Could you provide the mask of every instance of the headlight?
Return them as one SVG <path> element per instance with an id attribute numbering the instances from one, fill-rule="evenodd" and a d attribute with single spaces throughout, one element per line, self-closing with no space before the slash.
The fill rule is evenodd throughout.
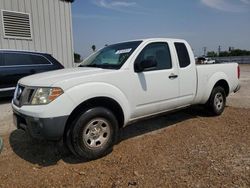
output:
<path id="1" fill-rule="evenodd" d="M 36 105 L 48 104 L 49 103 L 54 100 L 62 94 L 63 94 L 63 90 L 60 88 L 37 88 L 35 92 L 35 94 L 32 99 L 31 104 Z"/>

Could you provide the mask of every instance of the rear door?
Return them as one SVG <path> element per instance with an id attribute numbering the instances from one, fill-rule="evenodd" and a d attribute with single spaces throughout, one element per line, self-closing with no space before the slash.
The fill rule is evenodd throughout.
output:
<path id="1" fill-rule="evenodd" d="M 32 63 L 32 67 L 30 67 L 30 72 L 32 72 L 32 74 L 37 73 L 39 73 L 51 70 L 55 70 L 56 68 L 57 67 L 53 65 L 53 64 L 48 58 L 41 54 L 30 54 L 30 56 Z"/>
<path id="2" fill-rule="evenodd" d="M 2 88 L 3 90 L 4 86 L 4 81 L 3 83 L 4 77 L 4 73 L 3 75 L 4 71 L 3 65 L 4 67 L 3 55 L 1 51 L 0 52 L 0 92 Z"/>
<path id="3" fill-rule="evenodd" d="M 52 65 L 52 63 L 46 59 L 46 58 L 39 54 L 35 54 L 22 52 L 14 52 L 8 51 L 3 54 L 4 63 L 2 76 L 4 77 L 3 81 L 4 87 L 15 87 L 19 79 L 23 78 L 23 77 L 31 75 L 37 73 L 43 72 L 51 69 Z"/>
<path id="4" fill-rule="evenodd" d="M 3 82 L 6 88 L 9 87 L 7 88 L 15 87 L 19 79 L 20 79 L 25 76 L 27 76 L 33 73 L 31 68 L 32 66 L 32 61 L 30 57 L 26 54 L 23 54 L 18 52 L 14 52 L 8 51 L 3 54 L 4 63 L 3 70 L 4 71 L 3 74 L 4 77 Z"/>
<path id="5" fill-rule="evenodd" d="M 192 102 L 196 94 L 197 77 L 195 61 L 193 57 L 193 51 L 192 53 L 191 48 L 187 43 L 181 42 L 175 42 L 174 44 L 177 56 L 177 58 L 179 69 L 179 102 L 183 105 L 187 105 L 192 104 Z"/>

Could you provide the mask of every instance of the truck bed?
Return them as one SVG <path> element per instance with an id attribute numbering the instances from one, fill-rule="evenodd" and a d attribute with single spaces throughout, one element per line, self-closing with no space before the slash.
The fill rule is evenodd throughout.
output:
<path id="1" fill-rule="evenodd" d="M 209 97 L 211 89 L 215 85 L 218 80 L 218 78 L 221 80 L 226 80 L 229 85 L 229 93 L 230 93 L 237 89 L 238 84 L 237 80 L 238 74 L 238 64 L 233 62 L 229 63 L 213 64 L 210 64 L 196 65 L 197 77 L 197 90 L 195 99 L 195 103 L 199 104 L 203 104 L 206 103 Z M 203 87 L 206 86 L 206 88 Z"/>

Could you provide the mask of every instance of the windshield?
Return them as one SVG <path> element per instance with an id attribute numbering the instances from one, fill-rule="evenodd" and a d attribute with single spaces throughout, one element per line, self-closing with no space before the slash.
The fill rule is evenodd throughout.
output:
<path id="1" fill-rule="evenodd" d="M 91 55 L 91 56 L 82 62 L 79 67 L 94 67 L 108 69 L 120 69 L 121 67 L 126 61 L 134 51 L 141 43 L 143 41 L 134 41 L 132 42 L 128 42 L 116 44 L 111 45 L 104 48 Z"/>

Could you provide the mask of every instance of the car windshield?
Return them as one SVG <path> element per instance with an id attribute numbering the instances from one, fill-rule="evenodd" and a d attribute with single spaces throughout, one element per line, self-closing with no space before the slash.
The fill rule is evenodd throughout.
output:
<path id="1" fill-rule="evenodd" d="M 111 45 L 104 48 L 91 55 L 91 56 L 82 62 L 79 66 L 80 67 L 94 67 L 106 69 L 120 69 L 122 66 L 134 51 L 141 43 L 143 41 L 134 41 L 132 42 L 128 42 L 116 44 Z"/>

